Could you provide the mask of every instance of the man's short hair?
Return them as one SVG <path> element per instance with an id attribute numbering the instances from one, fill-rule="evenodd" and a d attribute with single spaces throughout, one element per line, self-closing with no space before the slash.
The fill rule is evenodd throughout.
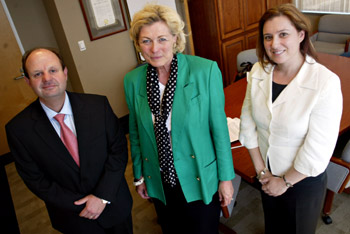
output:
<path id="1" fill-rule="evenodd" d="M 56 55 L 60 62 L 62 67 L 62 70 L 66 67 L 62 58 L 58 51 L 59 50 L 55 48 L 45 47 L 36 47 L 34 48 L 29 50 L 25 52 L 23 56 L 22 57 L 22 69 L 25 76 L 25 77 L 29 78 L 28 72 L 26 66 L 26 62 L 30 54 L 35 51 L 43 49 L 46 50 L 50 51 Z"/>

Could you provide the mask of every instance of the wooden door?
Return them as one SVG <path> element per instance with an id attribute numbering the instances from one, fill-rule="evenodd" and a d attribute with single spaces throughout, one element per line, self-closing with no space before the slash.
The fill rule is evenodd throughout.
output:
<path id="1" fill-rule="evenodd" d="M 2 5 L 0 3 L 0 69 L 1 73 L 0 80 L 0 155 L 2 155 L 9 152 L 4 126 L 8 121 L 35 99 L 36 96 L 23 79 L 14 80 L 15 77 L 21 76 L 20 67 L 21 69 L 21 53 L 18 45 L 8 20 Z"/>

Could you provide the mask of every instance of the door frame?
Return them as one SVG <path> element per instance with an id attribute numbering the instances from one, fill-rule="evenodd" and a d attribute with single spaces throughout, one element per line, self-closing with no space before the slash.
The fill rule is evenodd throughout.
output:
<path id="1" fill-rule="evenodd" d="M 6 165 L 13 162 L 13 158 L 10 152 L 4 155 L 0 155 L 0 187 L 2 192 L 0 194 L 1 206 L 4 207 L 5 212 L 0 215 L 0 219 L 1 229 L 9 231 L 15 234 L 20 234 L 20 232 L 16 215 L 12 198 L 5 168 Z M 1 4 L 3 8 L 12 30 L 22 55 L 24 54 L 24 49 L 9 11 L 6 4 L 5 0 L 1 0 Z"/>
<path id="2" fill-rule="evenodd" d="M 22 54 L 23 55 L 25 51 L 24 50 L 22 43 L 18 34 L 16 28 L 14 24 L 10 13 L 7 7 L 7 5 L 5 1 L 6 0 L 1 0 L 1 3 L 6 15 L 9 22 L 12 30 L 15 37 L 20 50 Z"/>

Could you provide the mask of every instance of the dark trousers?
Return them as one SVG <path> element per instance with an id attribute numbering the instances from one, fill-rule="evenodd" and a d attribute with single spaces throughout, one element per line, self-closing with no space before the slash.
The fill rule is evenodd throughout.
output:
<path id="1" fill-rule="evenodd" d="M 64 234 L 132 234 L 133 232 L 132 222 L 132 218 L 131 213 L 129 216 L 124 222 L 117 224 L 111 228 L 105 229 L 99 225 L 97 221 L 95 220 L 84 219 L 84 223 L 77 224 L 71 223 L 73 224 L 68 224 L 69 226 L 69 230 L 63 231 Z"/>
<path id="2" fill-rule="evenodd" d="M 189 202 L 188 204 L 184 196 L 180 185 L 178 185 L 174 188 L 165 185 L 164 187 L 167 205 L 165 205 L 157 199 L 153 199 L 158 218 L 158 220 L 164 234 L 218 234 L 219 221 L 221 208 L 220 207 L 220 203 L 218 193 L 215 194 L 211 203 L 207 205 L 200 201 Z"/>
<path id="3" fill-rule="evenodd" d="M 325 172 L 316 177 L 308 177 L 296 184 L 291 188 L 290 188 L 283 194 L 281 196 L 275 197 L 270 196 L 261 191 L 265 222 L 265 234 L 311 234 L 315 233 L 317 224 L 320 214 L 325 195 L 327 180 L 327 176 Z"/>

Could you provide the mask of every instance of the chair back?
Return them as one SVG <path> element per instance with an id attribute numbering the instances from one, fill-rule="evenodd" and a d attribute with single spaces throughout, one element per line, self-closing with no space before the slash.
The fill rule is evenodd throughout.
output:
<path id="1" fill-rule="evenodd" d="M 237 56 L 237 72 L 241 72 L 245 67 L 243 64 L 248 62 L 252 64 L 256 63 L 258 60 L 258 58 L 256 54 L 256 49 L 254 48 L 255 49 L 250 49 L 239 52 Z"/>
<path id="2" fill-rule="evenodd" d="M 344 148 L 343 153 L 342 151 L 341 159 L 346 162 L 349 163 L 350 163 L 350 140 L 349 140 Z"/>
<path id="3" fill-rule="evenodd" d="M 317 41 L 329 42 L 334 43 L 338 43 L 345 44 L 348 38 L 349 39 L 350 37 L 350 15 L 325 15 L 321 17 L 318 26 L 318 32 Z"/>
<path id="4" fill-rule="evenodd" d="M 320 17 L 320 20 L 318 26 L 318 32 L 311 36 L 311 40 L 317 52 L 339 55 L 343 53 L 348 51 L 348 47 L 350 39 L 350 15 L 325 15 Z"/>
<path id="5" fill-rule="evenodd" d="M 321 17 L 318 26 L 318 31 L 321 32 L 327 32 L 335 34 L 346 34 L 350 35 L 350 15 L 325 15 Z"/>

